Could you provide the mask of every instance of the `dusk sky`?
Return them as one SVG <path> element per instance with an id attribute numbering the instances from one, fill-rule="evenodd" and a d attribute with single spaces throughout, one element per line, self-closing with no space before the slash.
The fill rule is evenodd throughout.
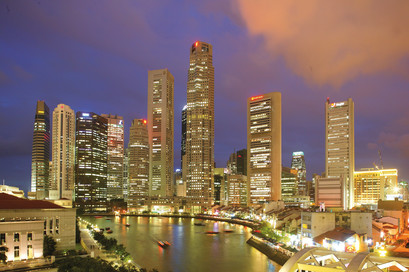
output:
<path id="1" fill-rule="evenodd" d="M 235 150 L 246 148 L 246 100 L 250 96 L 276 91 L 282 92 L 282 164 L 290 167 L 292 151 L 304 151 L 308 178 L 325 170 L 324 114 L 326 98 L 336 102 L 352 98 L 355 103 L 355 169 L 373 167 L 373 162 L 379 165 L 378 149 L 381 150 L 384 168 L 398 168 L 400 180 L 409 178 L 409 1 L 362 0 L 358 1 L 275 1 L 269 0 L 211 1 L 95 1 L 31 1 L 1 0 L 0 6 L 0 178 L 8 185 L 18 186 L 26 192 L 30 186 L 32 138 L 36 100 L 45 100 L 51 111 L 60 103 L 66 104 L 76 111 L 117 114 L 125 117 L 126 145 L 132 118 L 147 118 L 147 80 L 148 70 L 168 68 L 175 78 L 175 168 L 180 168 L 181 111 L 186 102 L 186 89 L 190 47 L 197 39 L 212 44 L 215 73 L 215 158 L 217 167 L 225 167 L 229 155 Z"/>

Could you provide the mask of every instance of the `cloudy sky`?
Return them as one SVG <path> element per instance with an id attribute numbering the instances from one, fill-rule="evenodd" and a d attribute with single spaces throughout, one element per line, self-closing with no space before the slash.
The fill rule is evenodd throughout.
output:
<path id="1" fill-rule="evenodd" d="M 384 167 L 398 167 L 400 179 L 409 180 L 409 1 L 392 1 L 372 0 L 350 1 L 274 1 L 270 0 L 208 1 L 171 0 L 165 1 L 107 1 L 101 0 L 71 1 L 14 1 L 2 0 L 0 6 L 0 177 L 6 180 L 6 184 L 19 186 L 26 191 L 30 185 L 31 146 L 36 100 L 45 100 L 51 111 L 60 103 L 68 104 L 76 111 L 89 111 L 122 115 L 126 123 L 126 142 L 131 119 L 147 117 L 147 70 L 168 68 L 175 78 L 175 168 L 180 168 L 181 110 L 186 101 L 186 85 L 190 45 L 198 39 L 213 44 L 215 75 L 215 155 L 217 167 L 224 167 L 230 153 L 246 146 L 246 97 L 274 91 L 282 92 L 283 143 L 282 152 L 283 166 L 290 166 L 291 152 L 301 150 L 306 154 L 307 176 L 324 171 L 324 110 L 327 97 L 332 101 L 343 101 L 350 97 L 355 101 L 355 141 L 356 169 L 379 164 L 378 150 L 382 151 Z"/>

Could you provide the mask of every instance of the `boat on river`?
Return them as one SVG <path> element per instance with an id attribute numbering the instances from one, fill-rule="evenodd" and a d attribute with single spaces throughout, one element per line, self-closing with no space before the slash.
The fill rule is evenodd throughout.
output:
<path id="1" fill-rule="evenodd" d="M 170 243 L 167 241 L 157 241 L 158 245 L 162 247 L 162 248 L 166 248 L 170 246 Z"/>
<path id="2" fill-rule="evenodd" d="M 202 222 L 195 222 L 194 225 L 199 226 L 205 226 L 206 224 Z"/>
<path id="3" fill-rule="evenodd" d="M 224 229 L 225 234 L 226 233 L 231 233 L 235 231 L 231 229 L 230 229 Z"/>
<path id="4" fill-rule="evenodd" d="M 109 230 L 106 231 L 106 233 L 111 234 L 113 231 L 109 229 Z"/>
<path id="5" fill-rule="evenodd" d="M 219 234 L 219 232 L 217 231 L 207 231 L 204 233 L 209 234 Z"/>
<path id="6" fill-rule="evenodd" d="M 130 224 L 125 224 L 126 227 L 130 227 Z"/>

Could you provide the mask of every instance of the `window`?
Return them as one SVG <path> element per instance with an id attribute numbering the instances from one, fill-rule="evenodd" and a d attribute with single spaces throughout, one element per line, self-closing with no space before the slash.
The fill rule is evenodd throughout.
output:
<path id="1" fill-rule="evenodd" d="M 32 245 L 28 245 L 27 248 L 27 257 L 30 259 L 34 258 L 33 250 Z"/>
<path id="2" fill-rule="evenodd" d="M 32 236 L 34 235 L 30 232 L 31 233 L 27 233 L 27 241 L 32 241 Z"/>
<path id="3" fill-rule="evenodd" d="M 6 239 L 6 234 L 4 233 L 0 233 L 0 245 L 4 244 Z"/>
<path id="4" fill-rule="evenodd" d="M 20 237 L 19 233 L 14 233 L 14 242 L 19 242 L 20 241 Z"/>
<path id="5" fill-rule="evenodd" d="M 19 258 L 20 257 L 19 254 L 19 246 L 15 246 L 14 249 L 14 258 Z"/>

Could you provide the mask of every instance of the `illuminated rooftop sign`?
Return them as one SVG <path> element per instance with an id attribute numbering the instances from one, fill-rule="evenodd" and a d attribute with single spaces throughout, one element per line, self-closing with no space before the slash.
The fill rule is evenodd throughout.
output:
<path id="1" fill-rule="evenodd" d="M 255 96 L 251 97 L 251 101 L 258 100 L 264 98 L 264 96 L 262 95 L 258 95 L 260 96 Z"/>
<path id="2" fill-rule="evenodd" d="M 197 40 L 195 43 L 195 47 L 197 47 L 199 42 Z"/>
<path id="3" fill-rule="evenodd" d="M 147 120 L 144 119 L 143 122 L 143 124 L 147 124 Z"/>
<path id="4" fill-rule="evenodd" d="M 333 107 L 337 107 L 345 105 L 345 102 L 341 102 L 337 103 L 331 103 L 331 105 L 329 106 Z"/>
<path id="5" fill-rule="evenodd" d="M 293 156 L 304 156 L 304 153 L 301 151 L 297 152 L 293 152 L 292 155 Z"/>
<path id="6" fill-rule="evenodd" d="M 87 117 L 89 117 L 89 113 L 82 113 L 82 116 Z"/>

